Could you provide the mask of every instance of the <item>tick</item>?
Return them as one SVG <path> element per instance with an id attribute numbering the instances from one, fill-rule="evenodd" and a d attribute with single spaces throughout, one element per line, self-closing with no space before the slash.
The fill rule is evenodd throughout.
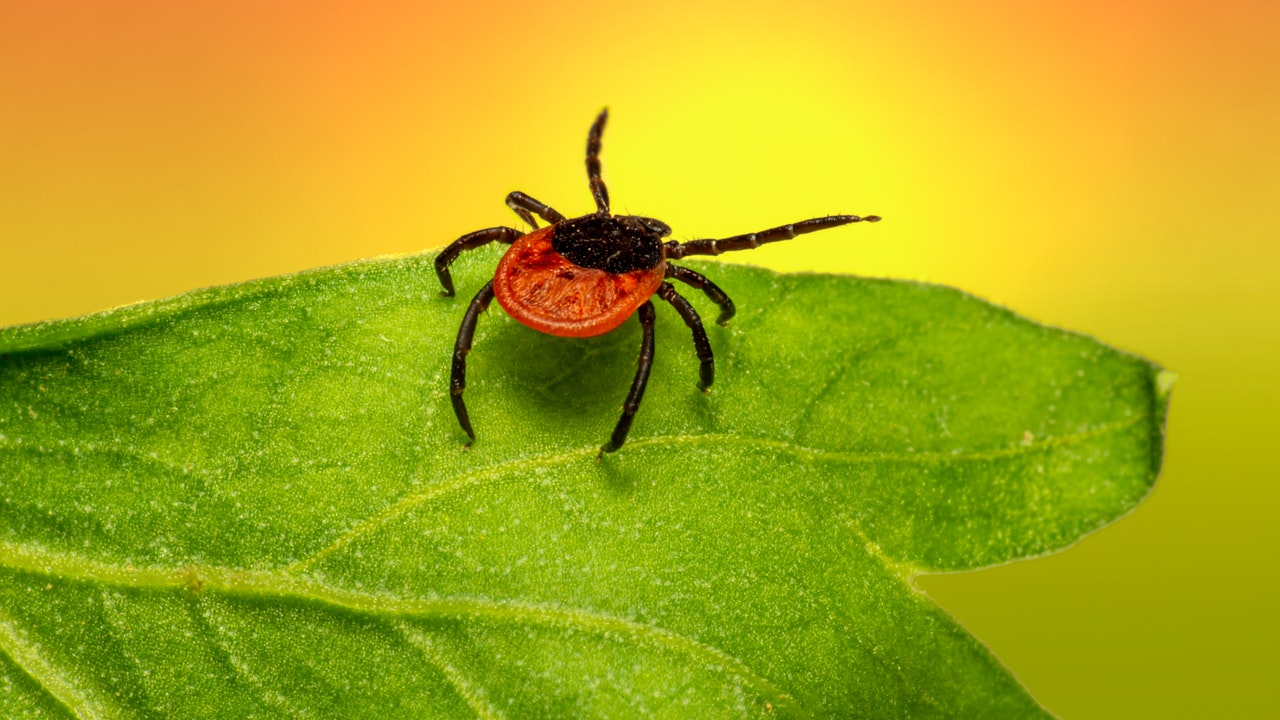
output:
<path id="1" fill-rule="evenodd" d="M 534 230 L 526 234 L 508 226 L 483 229 L 464 235 L 446 247 L 435 259 L 435 269 L 446 296 L 456 294 L 448 266 L 461 252 L 497 242 L 511 245 L 499 262 L 493 279 L 476 293 L 463 317 L 453 353 L 450 389 L 452 404 L 458 421 L 472 442 L 475 436 L 464 401 L 466 365 L 478 319 L 494 298 L 509 315 L 534 330 L 562 337 L 590 337 L 610 332 L 636 314 L 642 329 L 638 368 L 613 433 L 596 457 L 615 451 L 624 444 L 646 388 L 654 356 L 654 295 L 671 304 L 691 331 L 694 348 L 700 363 L 698 388 L 708 393 L 714 379 L 714 361 L 711 346 L 698 313 L 668 280 L 676 280 L 703 292 L 720 310 L 717 323 L 723 326 L 735 315 L 735 304 L 723 290 L 698 272 L 669 262 L 689 256 L 753 249 L 761 245 L 851 223 L 879 221 L 877 216 L 838 215 L 809 219 L 753 233 L 720 239 L 666 240 L 672 228 L 655 218 L 632 215 L 612 215 L 606 186 L 601 175 L 601 139 L 607 119 L 607 109 L 601 112 L 589 130 L 586 152 L 586 169 L 597 212 L 569 219 L 551 207 L 517 190 L 506 197 L 506 204 Z M 539 229 L 535 215 L 548 223 Z"/>

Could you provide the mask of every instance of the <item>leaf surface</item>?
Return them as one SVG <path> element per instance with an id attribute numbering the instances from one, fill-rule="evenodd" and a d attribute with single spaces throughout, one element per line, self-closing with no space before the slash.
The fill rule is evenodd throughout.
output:
<path id="1" fill-rule="evenodd" d="M 727 330 L 708 323 L 719 374 L 709 397 L 696 391 L 697 365 L 688 331 L 670 307 L 658 307 L 657 356 L 650 386 L 626 447 L 597 464 L 594 455 L 613 427 L 635 367 L 640 332 L 634 320 L 604 337 L 576 341 L 532 333 L 495 308 L 479 322 L 466 395 L 479 440 L 466 452 L 447 395 L 449 356 L 467 298 L 440 298 L 428 255 L 370 261 L 194 293 L 77 319 L 0 330 L 0 715 L 7 717 L 1026 717 L 1046 714 L 993 655 L 910 583 L 916 573 L 977 568 L 1057 550 L 1129 511 L 1150 491 L 1159 469 L 1170 373 L 1083 336 L 1043 327 L 953 289 L 913 283 L 818 275 L 783 275 L 729 264 L 700 266 L 736 300 L 740 313 Z M 454 266 L 461 296 L 480 288 L 498 255 L 480 250 Z M 709 320 L 715 310 L 687 292 Z"/>

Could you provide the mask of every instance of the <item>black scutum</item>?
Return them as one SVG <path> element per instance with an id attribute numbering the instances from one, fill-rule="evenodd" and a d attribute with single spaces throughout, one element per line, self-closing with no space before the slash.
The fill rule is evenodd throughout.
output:
<path id="1" fill-rule="evenodd" d="M 581 267 L 597 269 L 616 274 L 657 267 L 663 259 L 662 241 L 640 223 L 625 216 L 617 217 L 592 215 L 573 219 L 556 225 L 552 239 L 552 248 L 571 262 Z"/>

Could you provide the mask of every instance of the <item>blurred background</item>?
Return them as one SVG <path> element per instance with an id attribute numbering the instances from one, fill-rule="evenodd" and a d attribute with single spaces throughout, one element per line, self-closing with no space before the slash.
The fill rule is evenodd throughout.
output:
<path id="1" fill-rule="evenodd" d="M 592 210 L 582 162 L 586 128 L 602 105 L 612 109 L 603 158 L 616 210 L 662 217 L 680 238 L 729 235 L 832 212 L 881 213 L 881 225 L 823 233 L 733 258 L 788 271 L 817 270 L 926 280 L 960 287 L 1041 321 L 1090 334 L 1177 370 L 1164 474 L 1153 495 L 1130 516 L 1059 555 L 970 574 L 920 577 L 919 585 L 983 639 L 1049 708 L 1067 718 L 1275 716 L 1279 476 L 1274 465 L 1280 302 L 1280 5 L 1273 2 L 1088 0 L 1067 4 L 988 0 L 954 3 L 651 1 L 644 6 L 552 0 L 531 4 L 113 0 L 90 2 L 0 4 L 0 326 L 68 316 L 182 291 L 367 257 L 435 248 L 470 230 L 518 221 L 501 200 L 519 188 L 571 215 Z"/>

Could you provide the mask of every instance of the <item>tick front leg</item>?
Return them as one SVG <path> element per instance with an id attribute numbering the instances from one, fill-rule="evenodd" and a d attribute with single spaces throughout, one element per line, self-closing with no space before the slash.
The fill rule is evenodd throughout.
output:
<path id="1" fill-rule="evenodd" d="M 598 214 L 605 215 L 610 214 L 610 203 L 607 188 L 602 178 L 602 168 L 600 160 L 601 140 L 608 115 L 608 111 L 606 107 L 597 117 L 589 132 L 586 155 L 586 164 L 591 192 L 596 203 Z"/>
<path id="2" fill-rule="evenodd" d="M 623 407 L 623 413 L 616 426 L 608 443 L 602 446 L 597 456 L 598 463 L 605 452 L 613 452 L 620 448 L 625 442 L 634 417 L 638 409 L 646 388 L 652 365 L 654 353 L 654 333 L 655 311 L 651 301 L 647 301 L 639 309 L 637 315 L 642 327 L 642 341 L 638 361 L 638 368 L 630 390 Z"/>
<path id="3" fill-rule="evenodd" d="M 524 235 L 519 230 L 507 227 L 496 227 L 473 232 L 463 236 L 456 240 L 439 253 L 435 260 L 435 268 L 440 282 L 444 289 L 444 295 L 451 297 L 456 294 L 449 270 L 449 265 L 464 251 L 474 249 L 495 241 L 506 244 L 510 244 Z"/>
<path id="4" fill-rule="evenodd" d="M 728 322 L 736 314 L 736 308 L 730 297 L 720 288 L 704 276 L 694 271 L 684 267 L 668 264 L 666 270 L 666 277 L 676 279 L 704 292 L 710 300 L 716 303 L 720 308 L 720 313 L 716 323 L 722 326 L 726 326 Z"/>
<path id="5" fill-rule="evenodd" d="M 676 259 L 692 255 L 718 255 L 724 252 L 758 248 L 762 244 L 792 239 L 800 235 L 858 222 L 878 222 L 881 218 L 877 216 L 836 215 L 805 220 L 757 232 L 720 239 L 700 239 L 682 243 L 674 241 L 664 243 L 665 258 Z"/>
<path id="6" fill-rule="evenodd" d="M 452 404 L 459 423 L 470 439 L 463 447 L 469 447 L 474 440 L 475 436 L 462 395 L 465 389 L 466 356 L 470 351 L 477 322 L 480 314 L 486 310 L 494 295 L 492 280 L 478 292 L 471 302 L 464 316 L 456 342 L 452 360 L 452 365 L 450 389 Z"/>
<path id="7" fill-rule="evenodd" d="M 563 215 L 549 206 L 519 191 L 513 191 L 507 195 L 505 202 L 507 206 L 517 213 L 520 217 L 534 229 L 539 228 L 533 217 L 534 213 L 550 224 L 555 224 L 566 219 Z"/>
<path id="8" fill-rule="evenodd" d="M 682 296 L 678 294 L 670 283 L 663 282 L 656 293 L 663 299 L 673 305 L 691 331 L 696 353 L 701 362 L 698 388 L 707 394 L 714 381 L 714 359 L 710 343 L 700 318 L 693 306 Z"/>

